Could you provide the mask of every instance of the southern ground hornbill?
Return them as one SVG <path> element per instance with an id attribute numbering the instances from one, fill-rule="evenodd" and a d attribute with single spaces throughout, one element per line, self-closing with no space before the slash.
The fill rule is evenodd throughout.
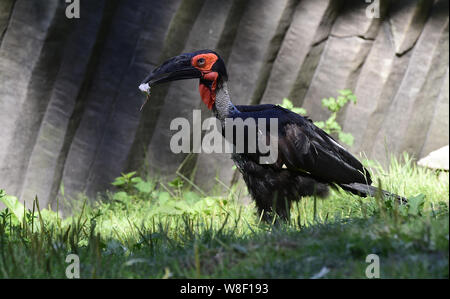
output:
<path id="1" fill-rule="evenodd" d="M 310 119 L 301 116 L 277 105 L 233 105 L 230 99 L 227 87 L 227 73 L 224 62 L 216 52 L 209 50 L 202 50 L 191 53 L 187 53 L 171 58 L 155 69 L 147 76 L 139 87 L 142 91 L 147 92 L 149 97 L 151 87 L 161 83 L 178 80 L 196 78 L 200 79 L 199 89 L 202 100 L 221 122 L 222 126 L 222 135 L 227 120 L 244 119 L 277 119 L 278 125 L 278 154 L 276 162 L 271 164 L 261 164 L 259 159 L 261 154 L 257 152 L 232 153 L 232 159 L 242 174 L 252 198 L 255 200 L 258 210 L 266 221 L 273 219 L 274 213 L 286 220 L 289 216 L 291 203 L 305 196 L 317 195 L 319 197 L 327 196 L 329 187 L 340 187 L 344 190 L 363 197 L 368 196 L 373 196 L 378 192 L 387 196 L 392 196 L 404 202 L 405 198 L 371 186 L 372 181 L 369 173 L 357 159 L 347 151 L 325 132 L 314 125 Z M 270 128 L 266 126 L 265 130 L 271 135 L 275 132 L 268 132 Z"/>

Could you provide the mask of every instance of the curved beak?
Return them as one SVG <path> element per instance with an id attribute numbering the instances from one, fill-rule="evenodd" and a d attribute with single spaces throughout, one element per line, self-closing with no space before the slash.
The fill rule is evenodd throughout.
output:
<path id="1" fill-rule="evenodd" d="M 201 78 L 203 74 L 197 69 L 191 65 L 191 60 L 193 55 L 187 54 L 183 54 L 178 56 L 171 58 L 155 69 L 144 79 L 139 87 L 140 90 L 144 92 L 148 92 L 151 87 L 163 83 L 172 81 L 188 79 Z"/>

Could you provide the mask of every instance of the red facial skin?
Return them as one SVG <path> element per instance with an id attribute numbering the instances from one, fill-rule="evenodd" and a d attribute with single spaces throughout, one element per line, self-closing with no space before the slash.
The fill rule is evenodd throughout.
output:
<path id="1" fill-rule="evenodd" d="M 209 87 L 201 83 L 200 83 L 199 87 L 199 91 L 203 102 L 207 105 L 208 109 L 211 110 L 215 102 L 216 95 L 215 91 L 217 86 L 218 73 L 210 70 L 214 64 L 218 59 L 217 55 L 210 53 L 200 54 L 192 58 L 191 64 L 202 72 L 204 80 L 212 81 L 211 87 Z M 202 57 L 204 59 L 199 61 Z"/>

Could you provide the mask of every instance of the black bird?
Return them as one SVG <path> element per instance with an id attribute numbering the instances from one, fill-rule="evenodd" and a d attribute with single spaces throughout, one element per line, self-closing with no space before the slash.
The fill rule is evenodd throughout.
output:
<path id="1" fill-rule="evenodd" d="M 344 190 L 363 197 L 372 196 L 380 192 L 386 196 L 392 196 L 402 201 L 407 200 L 399 196 L 371 186 L 372 182 L 370 174 L 356 158 L 325 132 L 313 124 L 311 120 L 277 105 L 233 105 L 230 99 L 227 87 L 227 74 L 225 63 L 216 52 L 209 50 L 202 50 L 191 53 L 187 53 L 171 58 L 155 69 L 147 76 L 139 87 L 142 91 L 149 92 L 151 87 L 161 83 L 177 80 L 199 78 L 199 89 L 202 100 L 221 122 L 223 136 L 226 122 L 230 120 L 265 119 L 266 143 L 276 133 L 278 137 L 278 155 L 275 163 L 269 164 L 260 163 L 260 159 L 263 155 L 260 150 L 252 151 L 236 152 L 232 153 L 232 159 L 242 174 L 251 195 L 255 201 L 259 212 L 265 221 L 271 221 L 275 213 L 283 219 L 288 219 L 291 203 L 298 200 L 302 197 L 315 195 L 319 197 L 327 196 L 329 187 L 340 187 Z M 278 132 L 271 132 L 269 125 L 271 118 L 276 119 L 278 126 Z M 251 132 L 248 128 L 244 134 L 246 146 Z M 230 141 L 236 146 L 236 138 Z M 257 127 L 257 132 L 261 132 L 262 127 Z"/>

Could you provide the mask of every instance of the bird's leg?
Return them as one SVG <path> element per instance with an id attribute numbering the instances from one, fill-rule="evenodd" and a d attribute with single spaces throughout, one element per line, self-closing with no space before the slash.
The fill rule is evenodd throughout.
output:
<path id="1" fill-rule="evenodd" d="M 273 218 L 273 214 L 272 203 L 271 201 L 266 199 L 267 198 L 262 198 L 258 196 L 252 196 L 255 201 L 258 212 L 257 216 L 263 221 L 267 223 L 272 223 Z"/>
<path id="2" fill-rule="evenodd" d="M 258 209 L 258 216 L 262 216 L 262 220 L 267 223 L 271 223 L 278 224 L 281 222 L 285 222 L 289 221 L 290 217 L 290 213 L 291 203 L 288 198 L 279 198 L 278 193 L 279 192 L 275 192 L 270 198 L 261 198 L 255 197 L 255 201 Z M 274 222 L 274 217 L 276 218 Z"/>
<path id="3" fill-rule="evenodd" d="M 291 202 L 286 198 L 282 199 L 280 199 L 277 203 L 275 211 L 280 220 L 287 221 L 291 220 L 290 219 L 290 214 Z"/>

